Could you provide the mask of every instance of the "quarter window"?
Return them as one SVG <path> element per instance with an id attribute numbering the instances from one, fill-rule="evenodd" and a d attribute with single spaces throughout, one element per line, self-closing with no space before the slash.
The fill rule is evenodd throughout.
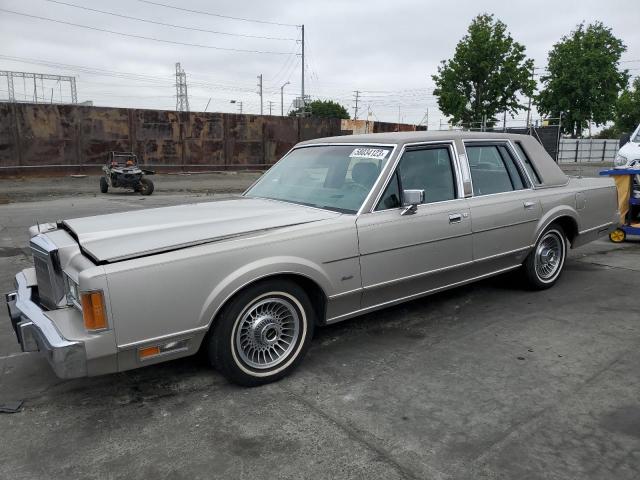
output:
<path id="1" fill-rule="evenodd" d="M 524 163 L 525 167 L 531 178 L 536 185 L 541 185 L 541 180 L 530 159 L 524 150 L 520 142 L 514 142 L 515 147 L 518 154 Z"/>
<path id="2" fill-rule="evenodd" d="M 473 185 L 474 195 L 478 196 L 524 189 L 527 188 L 527 184 L 521 172 L 512 156 L 504 145 L 467 145 L 466 147 Z"/>
<path id="3" fill-rule="evenodd" d="M 434 148 L 422 148 L 409 150 L 404 153 L 397 168 L 375 210 L 381 210 L 401 207 L 401 201 L 400 190 L 414 189 L 425 190 L 425 203 L 430 203 L 448 200 L 456 198 L 455 177 L 451 156 L 448 147 L 438 147 Z"/>

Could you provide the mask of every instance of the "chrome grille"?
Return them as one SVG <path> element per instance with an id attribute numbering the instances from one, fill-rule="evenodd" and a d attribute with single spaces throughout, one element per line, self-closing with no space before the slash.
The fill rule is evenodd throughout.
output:
<path id="1" fill-rule="evenodd" d="M 49 263 L 34 253 L 33 257 L 38 287 L 38 292 L 41 299 L 52 299 L 54 296 L 50 279 Z"/>
<path id="2" fill-rule="evenodd" d="M 38 288 L 38 294 L 41 304 L 46 307 L 52 309 L 57 308 L 65 295 L 64 280 L 57 255 L 57 248 L 52 242 L 43 235 L 37 235 L 31 239 L 30 245 L 32 250 Z"/>

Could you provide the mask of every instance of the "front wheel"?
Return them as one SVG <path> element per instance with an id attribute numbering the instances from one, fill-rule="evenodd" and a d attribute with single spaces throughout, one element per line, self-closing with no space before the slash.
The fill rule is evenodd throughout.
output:
<path id="1" fill-rule="evenodd" d="M 567 249 L 567 240 L 563 229 L 558 225 L 553 224 L 544 231 L 540 236 L 535 246 L 526 259 L 523 265 L 525 277 L 529 286 L 534 289 L 541 290 L 549 288 L 555 284 L 562 272 L 566 257 Z"/>
<path id="2" fill-rule="evenodd" d="M 143 195 L 150 195 L 153 193 L 154 189 L 154 185 L 152 181 L 148 179 L 144 178 L 140 179 L 140 184 L 137 191 L 138 191 Z"/>
<path id="3" fill-rule="evenodd" d="M 242 291 L 231 300 L 214 320 L 208 343 L 208 352 L 210 361 L 229 381 L 244 386 L 257 386 L 278 380 L 290 373 L 300 363 L 308 348 L 312 337 L 315 323 L 315 314 L 307 294 L 298 284 L 285 280 L 267 280 L 258 283 Z"/>
<path id="4" fill-rule="evenodd" d="M 100 177 L 100 189 L 101 193 L 107 193 L 108 191 L 109 186 L 107 181 L 105 177 Z"/>

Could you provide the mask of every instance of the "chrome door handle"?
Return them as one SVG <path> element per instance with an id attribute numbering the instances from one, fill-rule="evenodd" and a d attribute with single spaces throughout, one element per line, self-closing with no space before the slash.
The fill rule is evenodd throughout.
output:
<path id="1" fill-rule="evenodd" d="M 527 201 L 523 203 L 525 209 L 531 209 L 537 204 L 534 202 Z"/>
<path id="2" fill-rule="evenodd" d="M 462 220 L 462 215 L 460 214 L 450 214 L 449 217 L 449 223 L 453 224 L 454 223 L 460 223 Z"/>

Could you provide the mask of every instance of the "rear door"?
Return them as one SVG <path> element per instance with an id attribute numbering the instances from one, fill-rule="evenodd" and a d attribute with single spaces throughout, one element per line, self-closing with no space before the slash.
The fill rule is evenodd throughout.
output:
<path id="1" fill-rule="evenodd" d="M 365 308 L 415 296 L 465 279 L 464 267 L 472 263 L 471 223 L 467 203 L 463 197 L 458 179 L 458 167 L 453 143 L 439 143 L 406 147 L 393 174 L 372 212 L 361 215 L 357 221 L 362 279 L 364 290 L 362 307 Z M 425 191 L 425 199 L 414 214 L 402 215 L 402 189 L 417 189 Z"/>
<path id="2" fill-rule="evenodd" d="M 473 197 L 468 198 L 472 221 L 474 270 L 476 274 L 484 274 L 513 266 L 522 262 L 530 247 L 537 223 L 541 215 L 541 206 L 528 175 L 507 141 L 464 142 L 473 186 Z"/>

